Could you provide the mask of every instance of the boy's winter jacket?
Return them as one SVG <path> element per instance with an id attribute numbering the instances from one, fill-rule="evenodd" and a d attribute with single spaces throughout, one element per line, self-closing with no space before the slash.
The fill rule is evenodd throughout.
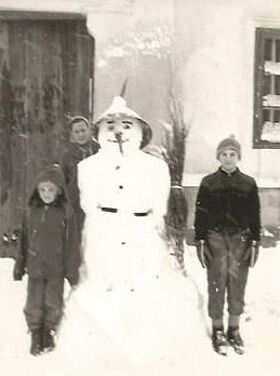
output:
<path id="1" fill-rule="evenodd" d="M 77 285 L 79 278 L 80 255 L 78 231 L 75 214 L 72 208 L 69 206 L 65 192 L 64 179 L 61 169 L 57 166 L 53 166 L 40 175 L 32 194 L 24 217 L 21 236 L 21 245 L 16 260 L 14 271 L 14 279 L 21 279 L 25 271 L 33 278 L 54 278 L 65 277 L 71 285 Z M 61 188 L 61 193 L 51 204 L 47 205 L 41 200 L 37 188 L 38 183 L 44 181 L 51 181 Z"/>
<path id="2" fill-rule="evenodd" d="M 249 231 L 251 240 L 260 240 L 260 206 L 257 186 L 253 178 L 243 173 L 237 168 L 233 173 L 229 174 L 219 168 L 218 171 L 203 178 L 198 192 L 196 204 L 195 229 L 195 236 L 196 240 L 207 239 L 207 231 L 212 230 L 217 231 L 225 229 L 229 229 L 233 232 L 238 232 Z"/>

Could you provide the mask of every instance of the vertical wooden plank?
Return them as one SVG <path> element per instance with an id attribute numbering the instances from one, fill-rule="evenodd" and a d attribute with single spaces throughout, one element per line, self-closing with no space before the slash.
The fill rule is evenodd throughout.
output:
<path id="1" fill-rule="evenodd" d="M 13 130 L 12 107 L 11 98 L 12 88 L 10 78 L 10 72 L 8 50 L 8 27 L 6 22 L 1 22 L 0 58 L 0 233 L 6 232 L 5 223 L 10 220 L 9 204 L 11 193 L 13 175 L 12 162 L 12 144 L 11 142 Z"/>

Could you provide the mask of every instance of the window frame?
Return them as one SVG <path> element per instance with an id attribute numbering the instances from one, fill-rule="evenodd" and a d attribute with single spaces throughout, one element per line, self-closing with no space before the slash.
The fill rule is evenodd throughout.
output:
<path id="1" fill-rule="evenodd" d="M 254 68 L 254 110 L 253 117 L 253 149 L 280 149 L 280 142 L 273 142 L 266 140 L 261 140 L 261 135 L 263 124 L 263 111 L 266 107 L 263 105 L 263 101 L 265 85 L 265 40 L 269 38 L 276 38 L 280 40 L 280 28 L 276 28 L 256 27 L 255 32 L 255 45 Z M 271 106 L 272 110 L 274 108 Z M 279 109 L 280 112 L 280 106 Z"/>

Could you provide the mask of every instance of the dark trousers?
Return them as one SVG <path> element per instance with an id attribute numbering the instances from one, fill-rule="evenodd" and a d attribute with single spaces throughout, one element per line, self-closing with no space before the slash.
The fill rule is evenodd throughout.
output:
<path id="1" fill-rule="evenodd" d="M 248 271 L 248 264 L 244 262 L 243 258 L 248 244 L 248 236 L 241 233 L 231 233 L 227 231 L 209 231 L 207 238 L 207 243 L 210 249 L 212 256 L 207 272 L 209 301 L 208 302 L 208 312 L 211 319 L 219 319 L 223 317 L 224 310 L 225 296 L 227 292 L 228 313 L 232 315 L 238 315 L 243 314 L 245 289 L 247 283 Z"/>
<path id="2" fill-rule="evenodd" d="M 64 282 L 64 278 L 41 279 L 28 277 L 28 282 L 27 299 L 24 311 L 25 316 L 28 327 L 31 331 L 41 328 L 43 326 L 48 330 L 55 330 L 61 319 L 63 312 L 63 302 Z"/>

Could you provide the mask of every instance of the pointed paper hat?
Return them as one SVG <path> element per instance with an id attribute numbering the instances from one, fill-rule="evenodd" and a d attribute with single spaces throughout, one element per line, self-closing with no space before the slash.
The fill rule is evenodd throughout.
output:
<path id="1" fill-rule="evenodd" d="M 95 126 L 98 128 L 102 120 L 107 119 L 112 117 L 116 117 L 116 118 L 124 116 L 129 118 L 133 118 L 139 120 L 139 124 L 142 126 L 143 134 L 143 139 L 141 144 L 141 148 L 145 147 L 150 141 L 152 137 L 152 130 L 149 124 L 139 115 L 131 109 L 127 107 L 126 102 L 123 97 L 117 96 L 113 98 L 112 104 L 99 116 L 99 117 L 95 123 Z"/>

